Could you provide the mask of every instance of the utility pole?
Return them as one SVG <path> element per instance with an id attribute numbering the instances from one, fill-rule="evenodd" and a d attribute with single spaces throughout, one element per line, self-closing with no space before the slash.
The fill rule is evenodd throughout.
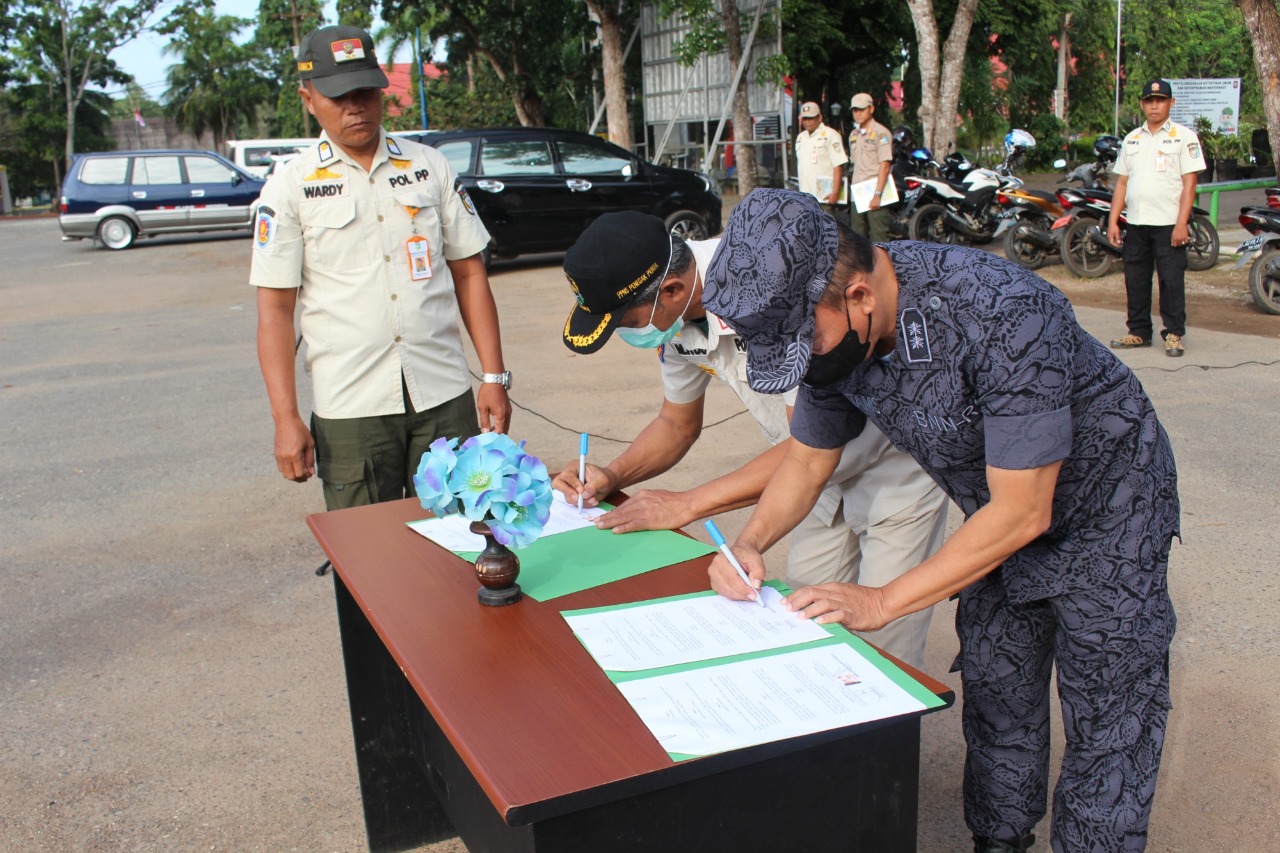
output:
<path id="1" fill-rule="evenodd" d="M 294 73 L 297 74 L 296 63 L 301 41 L 300 23 L 305 16 L 298 11 L 297 0 L 290 0 L 290 14 L 276 15 L 277 18 L 290 21 L 292 26 L 294 38 L 293 49 L 294 63 Z M 304 124 L 304 134 L 307 138 L 312 136 L 310 116 L 304 105 L 300 103 Z"/>

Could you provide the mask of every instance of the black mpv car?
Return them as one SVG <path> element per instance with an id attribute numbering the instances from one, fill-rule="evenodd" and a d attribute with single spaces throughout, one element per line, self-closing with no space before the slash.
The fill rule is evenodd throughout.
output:
<path id="1" fill-rule="evenodd" d="M 640 159 L 620 147 L 587 133 L 551 128 L 502 128 L 426 132 L 401 135 L 438 149 L 450 161 L 492 237 L 491 252 L 494 257 L 512 257 L 523 253 L 558 252 L 568 249 L 596 216 L 611 211 L 637 210 L 661 217 L 675 234 L 693 240 L 705 239 L 721 231 L 721 201 L 718 185 L 707 176 L 687 170 L 657 166 Z"/>

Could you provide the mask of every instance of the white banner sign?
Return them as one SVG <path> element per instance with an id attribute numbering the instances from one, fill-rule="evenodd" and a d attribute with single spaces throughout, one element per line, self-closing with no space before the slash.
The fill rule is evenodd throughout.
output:
<path id="1" fill-rule="evenodd" d="M 1201 115 L 1208 120 L 1216 132 L 1233 136 L 1237 134 L 1239 125 L 1240 78 L 1205 79 L 1169 79 L 1175 102 L 1169 116 L 1175 121 L 1188 127 L 1193 127 L 1196 118 Z"/>

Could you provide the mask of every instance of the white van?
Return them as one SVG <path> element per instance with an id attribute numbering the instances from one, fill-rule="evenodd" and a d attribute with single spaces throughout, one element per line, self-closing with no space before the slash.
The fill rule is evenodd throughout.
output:
<path id="1" fill-rule="evenodd" d="M 286 162 L 308 147 L 317 144 L 316 138 L 295 138 L 291 139 L 267 139 L 231 141 L 227 143 L 229 150 L 229 157 L 235 165 L 259 178 L 265 178 L 275 163 Z"/>

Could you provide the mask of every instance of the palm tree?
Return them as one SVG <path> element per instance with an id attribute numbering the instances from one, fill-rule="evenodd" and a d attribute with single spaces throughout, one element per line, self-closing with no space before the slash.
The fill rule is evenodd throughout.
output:
<path id="1" fill-rule="evenodd" d="M 270 95 L 269 77 L 258 61 L 261 54 L 250 45 L 239 45 L 234 42 L 235 34 L 252 23 L 246 19 L 205 12 L 188 14 L 171 30 L 178 35 L 165 48 L 165 53 L 178 59 L 167 71 L 168 89 L 165 95 L 166 111 L 182 128 L 198 135 L 210 130 L 218 147 L 239 130 L 241 122 L 252 124 L 256 120 L 258 108 Z"/>

